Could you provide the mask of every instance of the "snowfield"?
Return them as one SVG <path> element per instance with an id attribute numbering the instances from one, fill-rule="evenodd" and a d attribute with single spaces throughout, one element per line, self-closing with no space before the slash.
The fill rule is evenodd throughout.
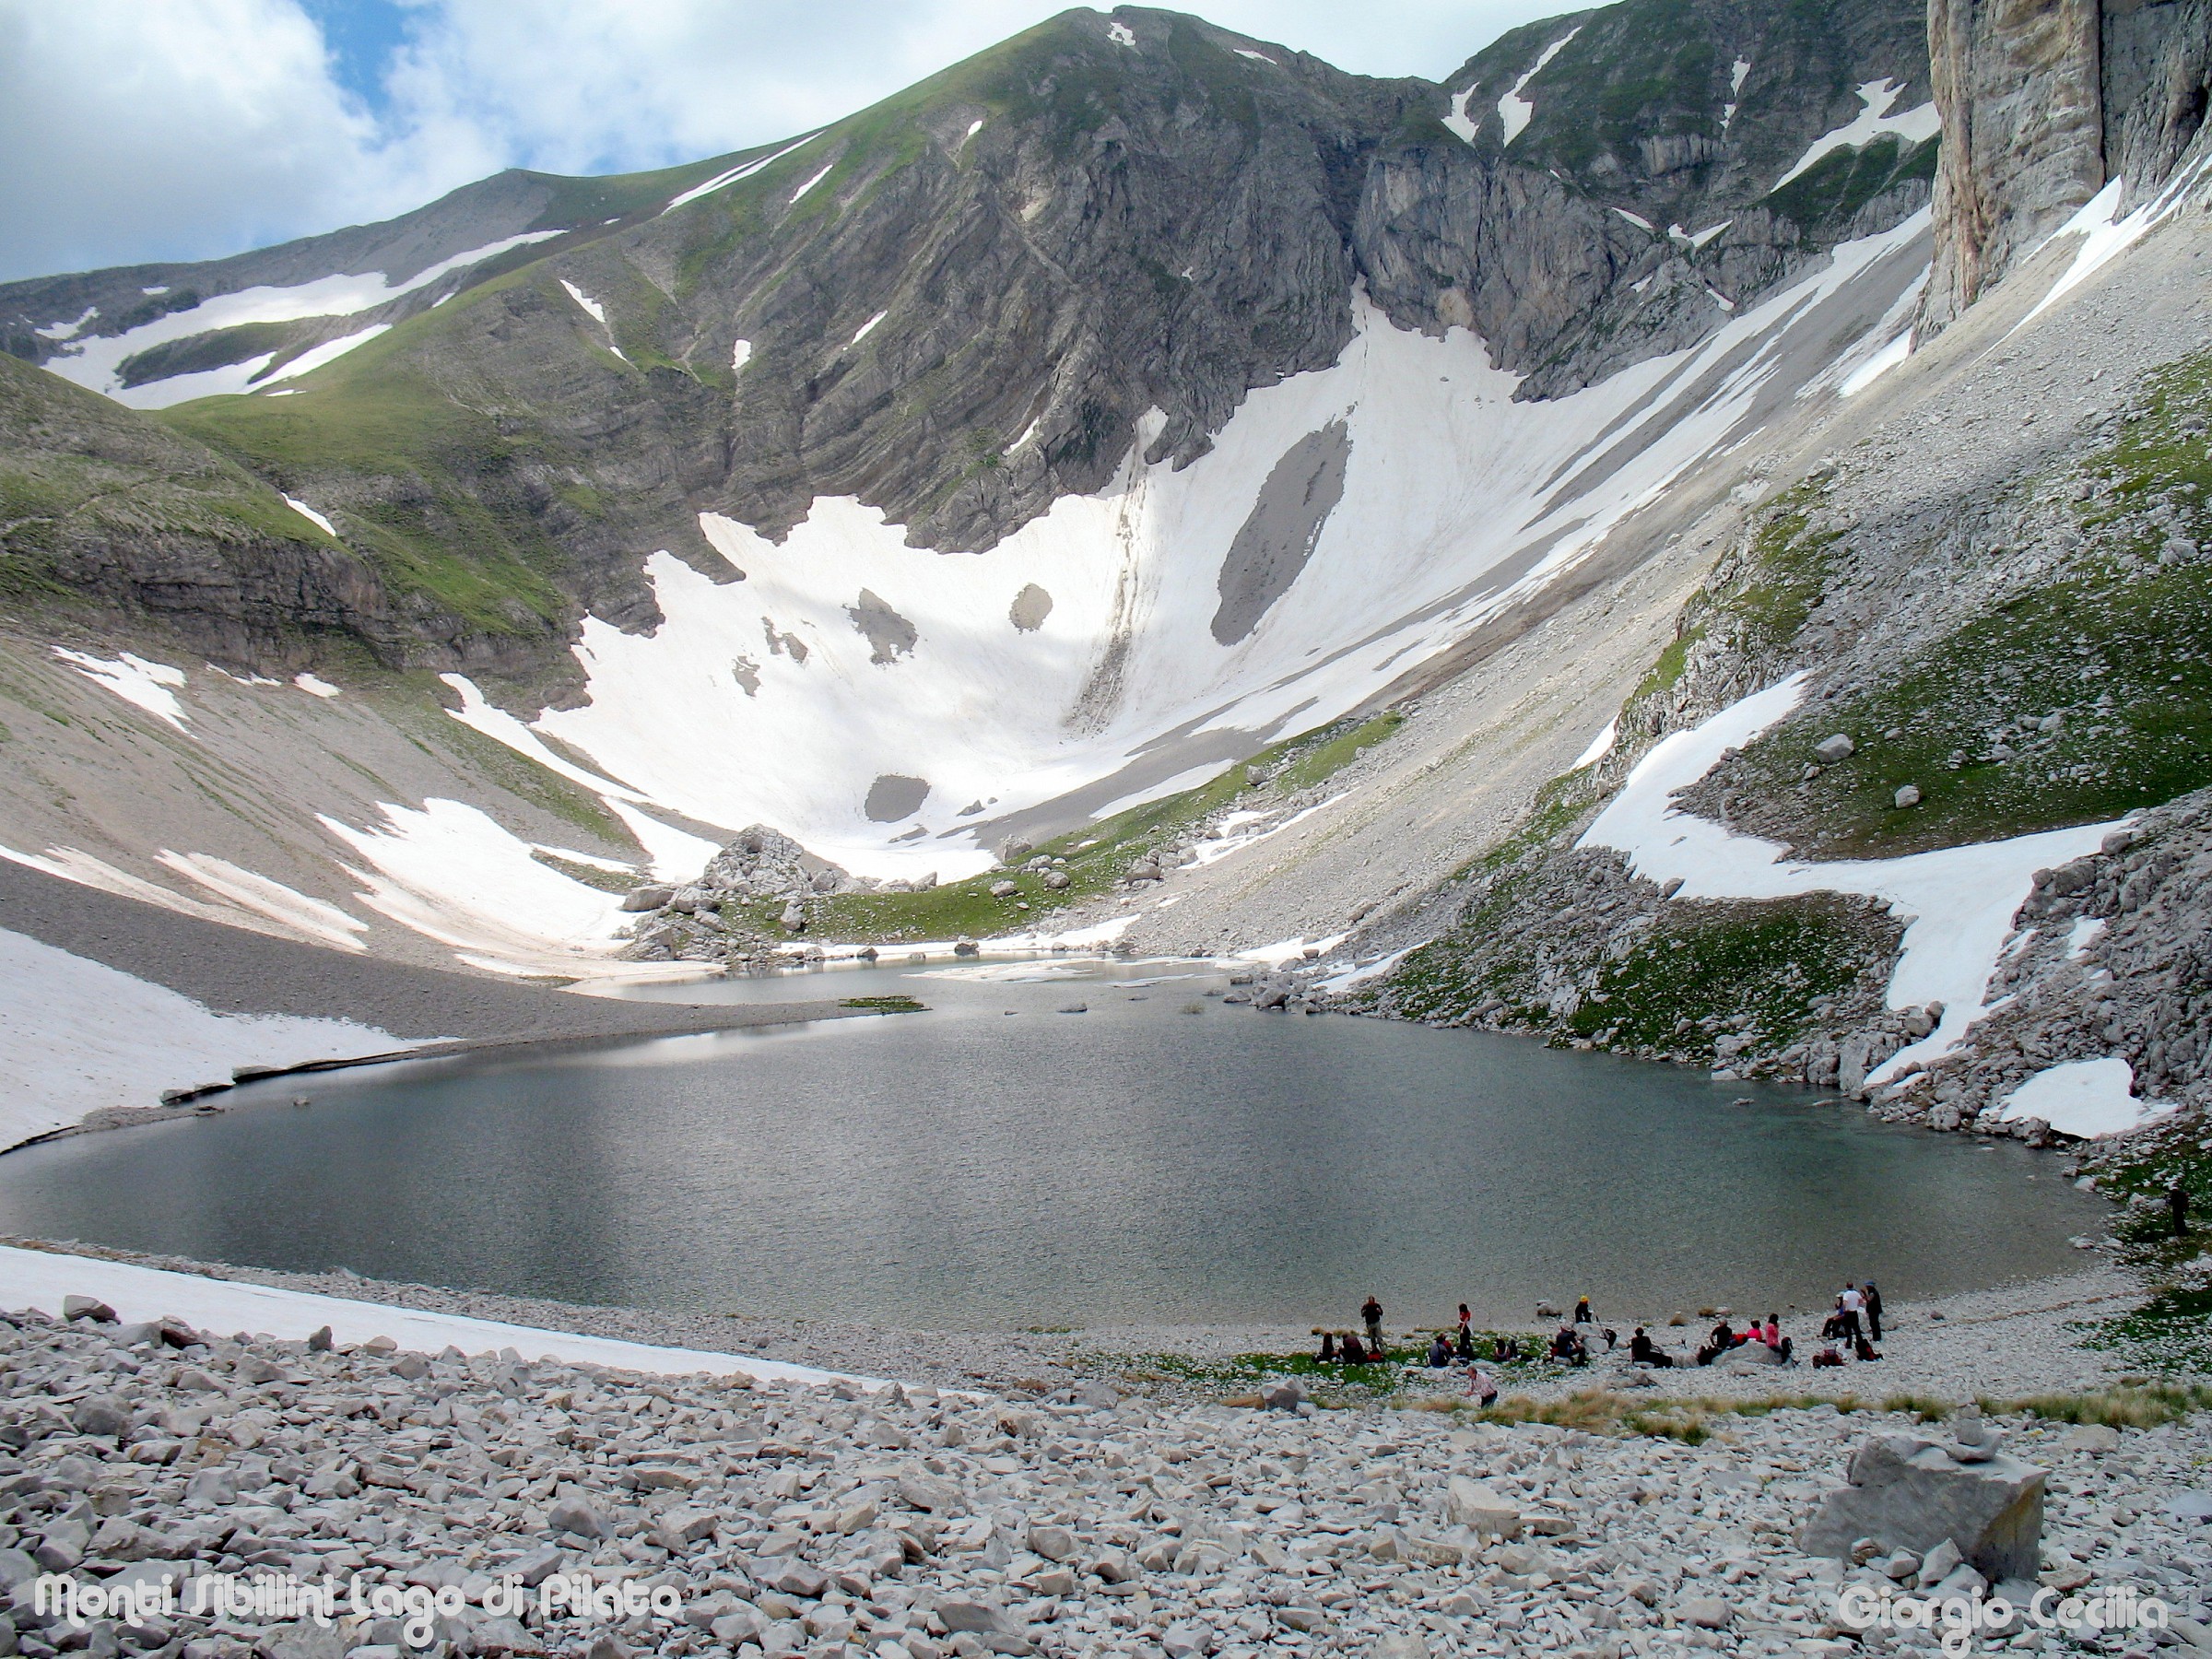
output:
<path id="1" fill-rule="evenodd" d="M 10 1146 L 76 1122 L 102 1106 L 156 1107 L 164 1089 L 229 1081 L 233 1068 L 247 1065 L 286 1066 L 320 1059 L 352 1058 L 403 1050 L 415 1045 L 379 1029 L 346 1020 L 216 1013 L 174 991 L 11 931 L 0 930 L 0 1147 Z"/>
<path id="2" fill-rule="evenodd" d="M 125 388 L 118 371 L 125 359 L 156 345 L 241 324 L 350 315 L 371 310 L 504 252 L 564 234 L 555 230 L 524 233 L 451 256 L 396 284 L 382 272 L 335 275 L 291 287 L 263 286 L 218 296 L 116 335 L 85 337 L 75 350 L 55 355 L 43 365 L 56 374 L 135 408 L 159 408 L 208 394 L 245 393 L 274 354 L 216 369 L 172 376 Z M 321 345 L 285 366 L 277 380 L 307 372 L 384 331 L 378 325 Z"/>
<path id="3" fill-rule="evenodd" d="M 1570 398 L 1514 404 L 1515 377 L 1491 368 L 1482 341 L 1459 328 L 1440 340 L 1396 329 L 1361 300 L 1356 337 L 1336 365 L 1251 394 L 1207 455 L 1181 471 L 1141 462 L 1149 422 L 1113 483 L 1093 496 L 1066 498 L 986 554 L 943 555 L 905 546 L 902 528 L 850 498 L 823 499 L 781 545 L 712 513 L 700 527 L 745 580 L 715 582 L 665 552 L 646 564 L 665 621 L 649 637 L 588 618 L 578 649 L 588 700 L 524 726 L 470 709 L 470 724 L 543 761 L 542 734 L 589 762 L 606 798 L 730 829 L 767 822 L 860 875 L 959 878 L 989 868 L 993 856 L 973 827 L 1088 789 L 1100 806 L 1218 772 L 1228 757 L 1345 713 L 1496 612 L 1573 567 L 1626 518 L 1746 433 L 1783 362 L 1792 338 L 1832 327 L 1823 304 L 1869 279 L 1902 289 L 1918 279 L 1925 215 L 1853 245 L 1689 350 L 1644 362 Z M 1232 547 L 1292 451 L 1313 440 L 1342 443 L 1342 498 L 1314 529 L 1310 555 L 1244 633 L 1221 639 Z M 871 818 L 870 798 L 918 802 L 890 818 Z M 1016 613 L 1033 588 L 1048 606 L 1040 619 Z"/>
<path id="4" fill-rule="evenodd" d="M 513 1349 L 526 1359 L 595 1365 L 652 1375 L 742 1375 L 759 1380 L 881 1386 L 871 1380 L 787 1363 L 692 1349 L 657 1347 L 347 1299 L 43 1251 L 0 1246 L 0 1305 L 13 1311 L 34 1306 L 60 1318 L 64 1297 L 88 1294 L 106 1302 L 127 1323 L 173 1316 L 202 1329 L 265 1333 L 281 1341 L 301 1341 L 326 1325 L 338 1344 L 359 1344 L 386 1335 L 409 1351 L 438 1353 L 450 1345 L 471 1354 Z"/>
<path id="5" fill-rule="evenodd" d="M 1881 900 L 1907 925 L 1886 999 L 1893 1009 L 1942 1004 L 1941 1019 L 1928 1037 L 1903 1049 L 1868 1077 L 1873 1086 L 1894 1082 L 1958 1046 L 1972 1025 L 1989 1012 L 1989 984 L 2013 932 L 2013 917 L 2030 893 L 2035 872 L 2095 853 L 2118 820 L 1882 860 L 1818 862 L 1791 859 L 1779 842 L 1740 834 L 1681 810 L 1674 797 L 1705 777 L 1726 751 L 1746 746 L 1789 714 L 1801 700 L 1802 673 L 1745 699 L 1694 728 L 1669 735 L 1648 752 L 1576 845 L 1622 852 L 1638 876 L 1660 885 L 1680 877 L 1682 899 L 1770 899 L 1826 891 Z M 2130 1098 L 2124 1060 L 2059 1066 L 2034 1078 L 2014 1100 L 2028 1102 L 2006 1115 L 2043 1117 L 2068 1133 L 2106 1133 L 2138 1123 L 2154 1109 Z M 2091 1131 L 2066 1129 L 2076 1120 L 2111 1125 Z M 2109 1069 L 2078 1074 L 2081 1065 Z"/>

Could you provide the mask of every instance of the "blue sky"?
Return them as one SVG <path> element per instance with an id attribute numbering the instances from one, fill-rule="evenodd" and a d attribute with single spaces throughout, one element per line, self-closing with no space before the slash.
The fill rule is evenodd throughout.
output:
<path id="1" fill-rule="evenodd" d="M 353 96 L 381 118 L 390 113 L 390 99 L 384 77 L 409 31 L 409 20 L 419 9 L 390 0 L 302 0 L 302 9 L 322 33 L 333 79 L 343 91 Z"/>
<path id="2" fill-rule="evenodd" d="M 768 142 L 846 114 L 1063 9 L 1052 0 L 0 0 L 0 280 L 116 264 L 205 258 L 400 213 L 509 165 L 591 173 L 659 166 Z M 1442 76 L 1507 28 L 1568 8 L 1551 0 L 1197 0 L 1182 8 L 1364 74 Z"/>

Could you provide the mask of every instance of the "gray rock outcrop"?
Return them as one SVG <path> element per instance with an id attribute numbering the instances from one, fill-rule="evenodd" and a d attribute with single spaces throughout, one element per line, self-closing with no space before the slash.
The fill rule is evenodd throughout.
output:
<path id="1" fill-rule="evenodd" d="M 1927 16 L 1933 83 L 1947 135 L 1935 185 L 1936 256 L 1920 319 L 1924 335 L 1938 332 L 2111 181 L 2124 181 L 2132 206 L 2168 180 L 2199 135 L 2212 88 L 2212 8 L 2202 0 L 2141 5 L 2130 0 L 2067 0 L 2038 6 L 2006 5 L 1997 0 L 1930 0 Z"/>
<path id="2" fill-rule="evenodd" d="M 1860 1540 L 1871 1538 L 1885 1550 L 1905 1549 L 1924 1558 L 1947 1541 L 1981 1575 L 1993 1582 L 2014 1578 L 2033 1581 L 2040 1570 L 2038 1549 L 2042 1525 L 2046 1471 L 2002 1453 L 1962 1463 L 1941 1444 L 1906 1435 L 1885 1435 L 1865 1441 L 1851 1460 L 1845 1487 L 1830 1492 L 1798 1536 L 1799 1547 L 1808 1553 L 1849 1560 Z"/>

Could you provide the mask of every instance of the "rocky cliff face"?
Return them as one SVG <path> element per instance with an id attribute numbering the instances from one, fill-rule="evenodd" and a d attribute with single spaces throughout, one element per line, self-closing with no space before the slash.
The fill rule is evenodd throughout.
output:
<path id="1" fill-rule="evenodd" d="M 2169 179 L 2201 131 L 2212 81 L 2212 10 L 2201 0 L 2061 0 L 2030 6 L 1988 0 L 1928 0 L 1929 49 L 1936 94 L 1947 138 L 1936 182 L 1936 257 L 1921 319 L 1924 335 L 1941 331 L 2018 260 L 2112 182 L 2124 182 L 2130 204 Z"/>
<path id="2" fill-rule="evenodd" d="M 512 661 L 542 700 L 568 695 L 564 645 L 587 612 L 634 630 L 658 619 L 641 559 L 664 547 L 724 582 L 734 574 L 699 538 L 697 514 L 712 510 L 779 536 L 826 496 L 855 496 L 939 551 L 985 549 L 1067 494 L 1100 488 L 1140 438 L 1147 459 L 1195 459 L 1251 392 L 1333 361 L 1351 336 L 1355 284 L 1402 327 L 1472 327 L 1531 397 L 1571 390 L 1651 353 L 1695 341 L 1838 239 L 1895 223 L 1924 201 L 1934 147 L 1910 115 L 1926 101 L 1927 72 L 1913 0 L 1812 6 L 1746 0 L 1634 0 L 1509 36 L 1444 82 L 1371 80 L 1166 11 L 1071 12 L 804 141 L 656 175 L 592 182 L 504 174 L 405 218 L 201 267 L 141 267 L 0 288 L 0 323 L 12 351 L 144 400 L 225 389 L 166 417 L 174 428 L 326 514 L 394 603 L 352 629 L 385 662 Z M 325 316 L 255 320 L 253 293 L 321 284 L 336 272 L 376 288 Z M 278 386 L 316 351 L 342 356 Z"/>

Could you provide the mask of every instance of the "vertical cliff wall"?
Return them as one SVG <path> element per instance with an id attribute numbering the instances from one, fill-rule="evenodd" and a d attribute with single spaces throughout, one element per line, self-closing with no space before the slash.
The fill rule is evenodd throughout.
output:
<path id="1" fill-rule="evenodd" d="M 1935 189 L 1936 265 L 1921 316 L 1924 336 L 1939 331 L 2109 182 L 2124 180 L 2131 200 L 2165 182 L 2200 135 L 2212 82 L 2212 0 L 1929 0 L 1928 25 L 1933 86 L 1943 122 L 1944 144 Z"/>

